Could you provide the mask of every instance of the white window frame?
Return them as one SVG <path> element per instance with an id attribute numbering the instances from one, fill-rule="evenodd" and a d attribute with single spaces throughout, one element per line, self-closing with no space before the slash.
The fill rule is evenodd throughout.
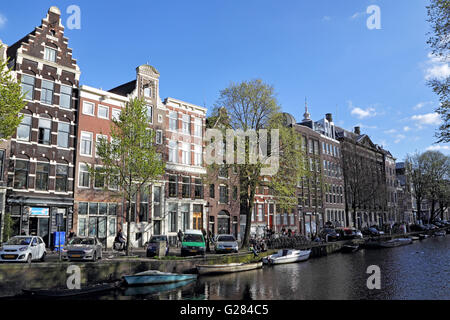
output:
<path id="1" fill-rule="evenodd" d="M 202 146 L 200 145 L 194 145 L 194 165 L 197 166 L 202 166 L 203 162 L 202 155 Z"/>
<path id="2" fill-rule="evenodd" d="M 95 104 L 91 102 L 85 101 L 84 100 L 82 110 L 82 114 L 91 116 L 95 116 Z M 85 110 L 85 105 L 91 105 L 92 107 L 92 113 L 87 113 Z"/>
<path id="3" fill-rule="evenodd" d="M 58 49 L 57 51 L 57 49 L 45 46 L 44 49 L 44 60 L 52 62 L 56 62 L 57 58 Z M 54 54 L 54 57 L 51 55 Z M 54 58 L 55 59 L 50 59 L 50 58 Z M 53 54 L 50 54 L 51 53 Z"/>
<path id="4" fill-rule="evenodd" d="M 82 166 L 86 167 L 87 170 L 87 168 L 86 164 L 83 163 L 79 163 L 78 178 L 78 188 L 89 189 L 91 184 L 91 178 L 89 172 L 90 171 L 82 171 Z M 88 185 L 90 186 L 84 186 L 80 185 L 81 179 L 81 174 L 85 172 L 88 172 Z"/>
<path id="5" fill-rule="evenodd" d="M 163 140 L 163 134 L 162 130 L 156 130 L 155 143 L 158 144 L 162 144 Z"/>
<path id="6" fill-rule="evenodd" d="M 191 117 L 187 114 L 182 114 L 182 133 L 187 134 L 191 134 Z"/>
<path id="7" fill-rule="evenodd" d="M 191 148 L 189 143 L 186 143 L 182 142 L 180 148 L 182 152 L 181 161 L 182 164 L 189 165 L 191 164 Z"/>
<path id="8" fill-rule="evenodd" d="M 100 138 L 104 138 L 104 139 L 108 140 L 108 136 L 103 134 L 96 134 L 95 153 L 95 157 L 98 158 L 97 151 L 97 145 L 99 141 Z"/>
<path id="9" fill-rule="evenodd" d="M 173 163 L 177 163 L 178 159 L 178 145 L 177 141 L 173 140 L 170 140 L 168 145 L 169 153 L 169 157 L 168 161 Z"/>
<path id="10" fill-rule="evenodd" d="M 107 106 L 102 105 L 98 105 L 97 112 L 97 114 L 98 118 L 105 119 L 109 120 L 109 107 Z M 102 109 L 106 109 L 106 117 L 100 115 L 100 110 Z"/>
<path id="11" fill-rule="evenodd" d="M 116 119 L 117 121 L 118 119 L 119 121 L 120 115 L 122 111 L 121 109 L 112 108 L 111 113 L 111 120 Z M 116 115 L 114 114 L 118 113 L 118 115 Z"/>
<path id="12" fill-rule="evenodd" d="M 194 118 L 194 136 L 201 137 L 203 136 L 203 128 L 202 119 L 200 118 Z"/>
<path id="13" fill-rule="evenodd" d="M 175 132 L 178 130 L 178 112 L 174 111 L 170 111 L 169 114 L 169 129 L 167 130 Z M 175 121 L 175 128 L 172 128 L 173 121 Z"/>
<path id="14" fill-rule="evenodd" d="M 93 132 L 81 131 L 80 136 L 80 155 L 83 156 L 87 156 L 91 157 L 92 156 L 93 140 Z M 85 138 L 88 134 L 90 137 L 91 146 L 90 149 L 90 154 L 86 154 L 82 152 L 83 150 L 82 146 L 83 140 L 83 133 L 85 136 Z"/>

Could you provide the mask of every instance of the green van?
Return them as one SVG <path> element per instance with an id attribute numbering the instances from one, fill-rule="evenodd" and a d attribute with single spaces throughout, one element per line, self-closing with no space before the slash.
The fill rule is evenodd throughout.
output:
<path id="1" fill-rule="evenodd" d="M 205 255 L 206 251 L 206 246 L 204 236 L 200 230 L 186 230 L 183 236 L 181 250 L 181 256 L 196 255 Z"/>

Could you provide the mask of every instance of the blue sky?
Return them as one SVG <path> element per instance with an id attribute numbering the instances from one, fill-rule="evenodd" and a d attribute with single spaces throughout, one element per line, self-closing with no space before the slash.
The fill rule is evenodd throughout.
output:
<path id="1" fill-rule="evenodd" d="M 450 155 L 450 145 L 435 145 L 434 133 L 440 121 L 434 111 L 438 103 L 437 97 L 426 84 L 426 77 L 450 75 L 449 66 L 438 61 L 429 55 L 430 49 L 426 43 L 429 26 L 426 20 L 426 1 L 418 0 L 318 0 L 290 1 L 260 0 L 122 1 L 23 1 L 0 4 L 0 39 L 10 45 L 38 26 L 51 5 L 56 5 L 62 10 L 62 22 L 66 26 L 69 15 L 65 12 L 69 5 L 78 5 L 81 10 L 81 30 L 66 30 L 66 36 L 82 71 L 81 84 L 107 89 L 134 79 L 136 66 L 149 62 L 161 72 L 160 93 L 162 98 L 169 96 L 211 108 L 221 90 L 232 82 L 260 78 L 274 86 L 283 111 L 291 113 L 299 122 L 302 118 L 306 96 L 313 119 L 318 120 L 326 113 L 333 113 L 336 124 L 348 129 L 360 124 L 363 133 L 369 134 L 373 141 L 389 149 L 398 160 L 403 160 L 406 154 L 433 148 Z M 370 16 L 365 10 L 372 4 L 379 5 L 381 12 L 381 29 L 369 30 L 365 22 Z"/>

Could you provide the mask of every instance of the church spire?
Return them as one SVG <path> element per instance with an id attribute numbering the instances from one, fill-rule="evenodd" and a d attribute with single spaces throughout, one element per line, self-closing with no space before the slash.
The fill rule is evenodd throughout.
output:
<path id="1" fill-rule="evenodd" d="M 308 111 L 307 99 L 305 96 L 305 110 L 304 117 L 303 121 L 309 121 L 310 119 L 310 113 Z"/>

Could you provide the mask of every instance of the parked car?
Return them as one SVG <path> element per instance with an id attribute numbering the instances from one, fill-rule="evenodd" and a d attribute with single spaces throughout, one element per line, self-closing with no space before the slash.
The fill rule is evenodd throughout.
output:
<path id="1" fill-rule="evenodd" d="M 231 253 L 232 252 L 237 253 L 238 251 L 238 244 L 234 236 L 226 234 L 221 234 L 223 235 L 218 235 L 215 240 L 215 252 L 218 253 L 223 253 L 223 252 L 227 253 Z"/>
<path id="2" fill-rule="evenodd" d="M 194 255 L 200 254 L 205 256 L 206 250 L 206 246 L 204 236 L 200 230 L 186 230 L 183 237 L 182 242 L 181 252 L 181 256 Z"/>
<path id="3" fill-rule="evenodd" d="M 424 225 L 418 224 L 414 224 L 410 226 L 410 230 L 413 231 L 417 232 L 422 231 L 426 231 L 427 229 Z"/>
<path id="4" fill-rule="evenodd" d="M 370 227 L 365 229 L 361 232 L 365 235 L 370 236 L 380 236 L 382 234 L 379 230 L 374 227 Z"/>
<path id="5" fill-rule="evenodd" d="M 46 252 L 45 243 L 41 237 L 33 236 L 14 236 L 0 246 L 0 262 L 26 262 L 30 263 L 36 260 L 45 261 Z"/>
<path id="6" fill-rule="evenodd" d="M 330 228 L 325 228 L 321 230 L 319 234 L 320 238 L 324 239 L 326 241 L 338 241 L 340 238 L 340 236 L 338 232 L 335 231 L 337 230 Z"/>
<path id="7" fill-rule="evenodd" d="M 340 235 L 340 239 L 347 239 L 349 240 L 357 238 L 357 234 L 356 231 L 358 231 L 354 228 L 336 228 L 336 230 L 339 234 Z"/>
<path id="8" fill-rule="evenodd" d="M 95 261 L 102 258 L 102 245 L 100 241 L 95 237 L 75 237 L 69 241 L 67 245 L 64 247 L 62 255 L 64 259 L 67 259 L 71 261 Z"/>
<path id="9" fill-rule="evenodd" d="M 169 252 L 169 246 L 168 237 L 165 235 L 155 235 L 150 238 L 150 239 L 147 246 L 146 252 L 146 256 L 149 257 L 153 257 L 155 256 L 157 252 L 157 248 L 158 248 L 161 242 L 167 243 L 166 244 L 166 250 L 165 255 L 167 256 Z"/>

